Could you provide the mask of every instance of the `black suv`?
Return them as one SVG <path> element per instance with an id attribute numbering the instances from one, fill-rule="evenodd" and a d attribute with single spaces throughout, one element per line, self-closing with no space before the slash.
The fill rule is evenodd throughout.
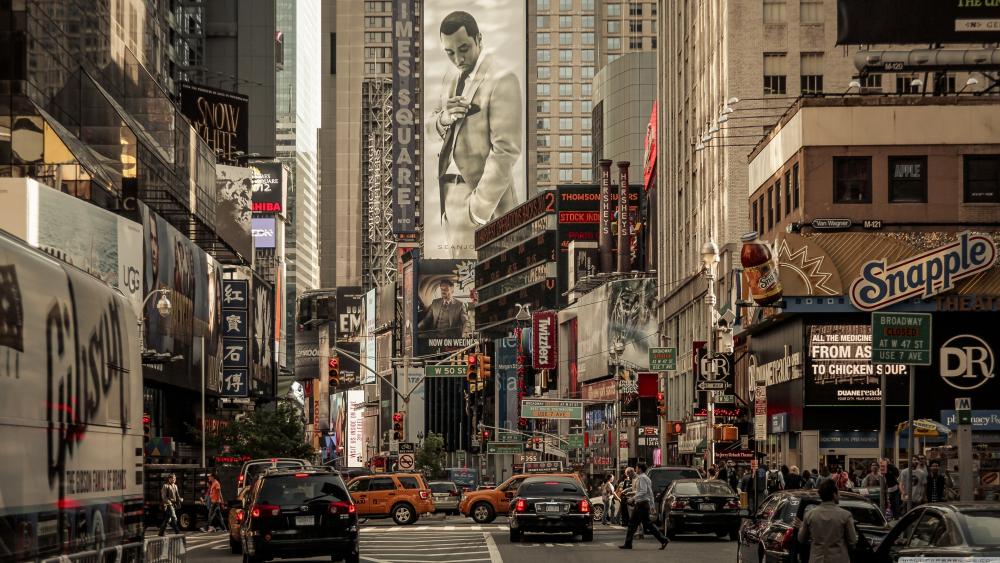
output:
<path id="1" fill-rule="evenodd" d="M 341 561 L 355 563 L 359 562 L 358 523 L 357 510 L 339 473 L 327 468 L 308 468 L 268 471 L 254 482 L 246 500 L 246 515 L 240 531 L 245 563 L 258 563 L 272 558 L 311 557 L 330 554 L 332 562 Z"/>

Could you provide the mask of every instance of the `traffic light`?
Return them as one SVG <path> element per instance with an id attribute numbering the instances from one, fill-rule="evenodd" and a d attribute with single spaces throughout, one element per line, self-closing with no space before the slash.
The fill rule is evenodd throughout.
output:
<path id="1" fill-rule="evenodd" d="M 328 369 L 329 385 L 330 389 L 334 389 L 340 386 L 340 364 L 338 355 L 328 359 Z"/>
<path id="2" fill-rule="evenodd" d="M 479 358 L 478 362 L 479 366 L 479 380 L 485 382 L 491 377 L 492 373 L 491 357 L 486 354 L 478 354 Z"/>
<path id="3" fill-rule="evenodd" d="M 393 439 L 397 441 L 403 441 L 405 436 L 404 429 L 404 413 L 400 412 L 395 412 L 392 417 L 393 425 Z"/>
<path id="4" fill-rule="evenodd" d="M 143 413 L 142 419 L 144 436 L 143 441 L 144 444 L 148 443 L 151 437 L 151 416 L 147 413 Z"/>
<path id="5" fill-rule="evenodd" d="M 669 433 L 676 435 L 684 434 L 686 429 L 686 424 L 683 422 L 677 421 L 673 421 L 669 423 Z"/>
<path id="6" fill-rule="evenodd" d="M 471 384 L 477 382 L 479 373 L 478 360 L 478 354 L 466 354 L 466 366 L 467 364 L 466 377 L 467 381 Z"/>
<path id="7" fill-rule="evenodd" d="M 665 392 L 658 392 L 656 397 L 657 403 L 657 412 L 659 416 L 665 416 L 667 413 L 667 406 L 665 400 Z"/>
<path id="8" fill-rule="evenodd" d="M 481 441 L 484 446 L 485 446 L 488 441 L 490 436 L 490 432 L 487 430 L 483 430 L 481 433 Z"/>

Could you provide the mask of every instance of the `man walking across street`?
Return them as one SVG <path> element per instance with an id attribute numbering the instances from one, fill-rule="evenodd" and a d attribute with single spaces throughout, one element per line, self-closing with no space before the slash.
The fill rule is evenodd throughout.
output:
<path id="1" fill-rule="evenodd" d="M 946 500 L 946 484 L 945 477 L 940 472 L 940 466 L 939 462 L 935 461 L 931 463 L 930 472 L 926 480 L 926 493 L 925 497 L 927 502 L 942 502 Z"/>
<path id="2" fill-rule="evenodd" d="M 224 502 L 221 491 L 221 485 L 214 473 L 208 473 L 208 516 L 207 529 L 202 530 L 212 532 L 216 531 L 214 524 L 216 517 L 221 524 L 219 530 L 228 531 L 222 511 L 222 506 Z"/>
<path id="3" fill-rule="evenodd" d="M 637 466 L 637 475 L 635 479 L 635 492 L 632 498 L 633 502 L 624 545 L 618 547 L 622 549 L 631 549 L 634 536 L 637 529 L 641 525 L 645 531 L 653 535 L 661 543 L 660 550 L 665 549 L 669 541 L 656 526 L 650 522 L 650 508 L 655 501 L 652 483 L 646 473 L 647 465 L 640 462 Z"/>
<path id="4" fill-rule="evenodd" d="M 822 502 L 818 507 L 807 513 L 798 533 L 798 540 L 801 545 L 811 541 L 809 563 L 838 563 L 850 561 L 850 549 L 857 544 L 858 538 L 851 513 L 838 506 L 839 496 L 836 483 L 828 479 L 819 485 L 819 494 Z"/>
<path id="5" fill-rule="evenodd" d="M 176 476 L 173 474 L 169 474 L 166 482 L 161 489 L 161 501 L 164 514 L 163 519 L 159 528 L 158 536 L 164 536 L 166 527 L 169 523 L 177 535 L 181 533 L 179 527 L 175 509 L 180 506 L 183 501 L 179 494 L 178 488 L 176 484 Z"/>

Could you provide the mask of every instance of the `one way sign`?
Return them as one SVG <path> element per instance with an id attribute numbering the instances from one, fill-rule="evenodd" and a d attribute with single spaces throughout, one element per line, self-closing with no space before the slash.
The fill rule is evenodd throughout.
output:
<path id="1" fill-rule="evenodd" d="M 726 381 L 700 381 L 697 386 L 699 390 L 725 390 L 727 386 Z"/>

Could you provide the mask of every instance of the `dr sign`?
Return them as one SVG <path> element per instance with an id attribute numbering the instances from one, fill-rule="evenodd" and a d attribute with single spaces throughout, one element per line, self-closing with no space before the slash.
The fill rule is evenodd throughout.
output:
<path id="1" fill-rule="evenodd" d="M 966 231 L 959 234 L 955 241 L 899 263 L 887 265 L 885 260 L 872 260 L 863 265 L 861 275 L 851 286 L 850 296 L 853 306 L 864 311 L 875 311 L 916 296 L 927 298 L 952 289 L 957 281 L 969 277 L 992 267 L 996 260 L 997 252 L 996 246 L 990 238 Z"/>

